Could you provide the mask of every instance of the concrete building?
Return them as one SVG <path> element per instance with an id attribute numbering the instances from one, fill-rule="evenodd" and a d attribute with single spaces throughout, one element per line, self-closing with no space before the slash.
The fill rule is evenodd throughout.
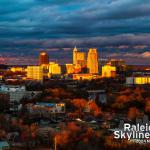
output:
<path id="1" fill-rule="evenodd" d="M 81 67 L 85 67 L 86 65 L 86 54 L 83 52 L 79 52 L 77 48 L 75 47 L 73 50 L 73 63 L 76 67 L 76 65 L 80 65 Z"/>
<path id="2" fill-rule="evenodd" d="M 38 102 L 35 104 L 27 104 L 27 108 L 29 112 L 29 113 L 34 114 L 41 114 L 45 116 L 49 115 L 47 114 L 56 113 L 65 113 L 65 103 L 48 103 L 42 102 Z"/>
<path id="3" fill-rule="evenodd" d="M 48 65 L 49 63 L 49 57 L 47 53 L 45 52 L 41 52 L 39 58 L 39 65 Z"/>
<path id="4" fill-rule="evenodd" d="M 96 79 L 100 78 L 100 75 L 86 74 L 73 74 L 73 80 L 89 80 Z"/>
<path id="5" fill-rule="evenodd" d="M 61 66 L 58 66 L 60 65 L 54 62 L 50 62 L 49 65 L 49 74 L 61 74 Z"/>
<path id="6" fill-rule="evenodd" d="M 99 73 L 98 66 L 98 54 L 97 49 L 91 49 L 93 48 L 89 49 L 87 60 L 87 66 L 89 73 L 94 74 L 98 74 Z"/>
<path id="7" fill-rule="evenodd" d="M 148 76 L 142 76 L 144 77 L 140 76 L 138 77 L 126 77 L 126 84 L 131 85 L 135 85 L 133 84 L 138 85 L 150 84 L 150 77 Z"/>
<path id="8" fill-rule="evenodd" d="M 4 93 L 9 95 L 10 102 L 20 102 L 20 101 L 22 98 L 26 98 L 30 99 L 32 98 L 40 92 L 34 91 L 27 91 L 25 87 L 26 86 L 20 85 L 1 85 L 0 88 L 0 93 Z"/>
<path id="9" fill-rule="evenodd" d="M 27 79 L 35 80 L 42 81 L 43 81 L 43 67 L 39 66 L 28 66 L 27 69 Z"/>
<path id="10" fill-rule="evenodd" d="M 116 77 L 116 67 L 112 66 L 109 64 L 108 64 L 102 67 L 102 77 L 111 78 L 112 77 Z"/>
<path id="11" fill-rule="evenodd" d="M 26 71 L 25 68 L 21 67 L 12 67 L 11 66 L 10 71 L 15 72 L 25 72 Z"/>
<path id="12" fill-rule="evenodd" d="M 82 69 L 81 65 L 79 64 L 78 64 L 74 66 L 74 73 L 81 73 Z"/>
<path id="13" fill-rule="evenodd" d="M 73 74 L 74 73 L 74 69 L 75 69 L 73 64 L 66 64 L 66 73 L 69 74 Z"/>
<path id="14" fill-rule="evenodd" d="M 98 60 L 99 64 L 99 72 L 102 73 L 102 67 L 108 63 L 108 59 L 102 59 L 104 58 Z"/>

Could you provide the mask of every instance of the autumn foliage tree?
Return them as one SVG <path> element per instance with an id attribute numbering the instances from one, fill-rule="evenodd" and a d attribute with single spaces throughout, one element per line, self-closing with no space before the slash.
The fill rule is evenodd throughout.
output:
<path id="1" fill-rule="evenodd" d="M 86 145 L 88 147 L 96 142 L 97 141 L 95 140 L 100 138 L 100 134 L 99 134 L 90 127 L 87 125 L 78 124 L 75 122 L 71 122 L 67 124 L 66 125 L 64 129 L 64 127 L 60 130 L 62 131 L 57 132 L 54 138 L 54 140 L 57 144 L 57 148 L 59 149 L 66 150 L 74 149 L 72 150 L 79 149 L 83 149 L 83 147 L 81 146 Z"/>
<path id="2" fill-rule="evenodd" d="M 150 97 L 146 98 L 145 102 L 146 100 L 145 107 L 145 112 L 150 113 Z"/>
<path id="3" fill-rule="evenodd" d="M 135 120 L 137 116 L 138 117 L 140 114 L 139 110 L 135 107 L 131 107 L 130 109 L 129 107 L 128 115 L 128 119 L 133 120 Z"/>
<path id="4" fill-rule="evenodd" d="M 90 111 L 92 114 L 93 115 L 96 117 L 101 115 L 102 113 L 100 106 L 99 108 L 98 105 L 94 102 L 96 101 L 92 101 L 89 103 L 89 107 Z"/>

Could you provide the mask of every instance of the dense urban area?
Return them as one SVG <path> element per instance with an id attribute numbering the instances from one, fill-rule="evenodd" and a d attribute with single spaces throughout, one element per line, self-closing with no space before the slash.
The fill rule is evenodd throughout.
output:
<path id="1" fill-rule="evenodd" d="M 107 60 L 98 58 L 98 53 L 96 48 L 90 48 L 87 55 L 85 52 L 80 51 L 75 47 L 73 50 L 73 60 L 72 64 L 59 64 L 56 62 L 49 62 L 49 55 L 44 51 L 42 51 L 39 56 L 39 64 L 35 66 L 17 66 L 2 64 L 0 66 L 0 149 L 19 150 L 73 150 L 126 150 L 124 149 L 133 150 L 150 150 L 150 144 L 141 144 L 134 141 L 129 141 L 126 139 L 115 139 L 113 133 L 114 130 L 119 127 L 121 121 L 128 122 L 133 124 L 136 123 L 137 119 L 150 118 L 150 66 L 135 66 L 127 65 L 124 60 L 112 59 Z"/>

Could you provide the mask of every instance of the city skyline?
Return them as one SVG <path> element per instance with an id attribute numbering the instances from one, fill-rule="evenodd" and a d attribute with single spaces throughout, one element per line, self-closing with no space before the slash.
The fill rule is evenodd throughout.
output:
<path id="1" fill-rule="evenodd" d="M 25 64 L 32 61 L 31 57 L 36 58 L 40 50 L 46 50 L 50 55 L 50 59 L 60 59 L 64 62 L 71 59 L 70 55 L 74 46 L 83 49 L 87 49 L 91 47 L 96 47 L 103 58 L 114 58 L 116 57 L 125 59 L 128 64 L 137 64 L 150 65 L 149 59 L 150 57 L 150 32 L 149 28 L 150 12 L 150 2 L 147 0 L 106 0 L 102 0 L 101 3 L 97 0 L 93 2 L 92 0 L 79 1 L 67 0 L 56 1 L 52 0 L 25 0 L 21 1 L 17 0 L 0 0 L 0 33 L 1 31 L 0 40 L 0 63 L 5 62 L 11 64 L 12 62 L 20 64 Z M 64 61 L 64 56 L 66 57 Z"/>

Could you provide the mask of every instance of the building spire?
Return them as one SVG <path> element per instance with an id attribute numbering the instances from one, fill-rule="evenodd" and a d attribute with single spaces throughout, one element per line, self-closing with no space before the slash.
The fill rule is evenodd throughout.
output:
<path id="1" fill-rule="evenodd" d="M 75 46 L 73 51 L 78 51 L 76 46 Z"/>

